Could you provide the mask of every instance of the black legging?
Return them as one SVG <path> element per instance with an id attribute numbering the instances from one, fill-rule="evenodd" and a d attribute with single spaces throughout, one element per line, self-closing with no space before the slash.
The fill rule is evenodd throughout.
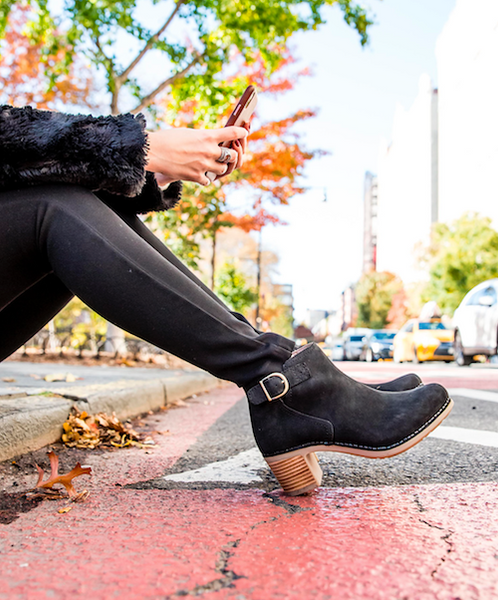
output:
<path id="1" fill-rule="evenodd" d="M 292 352 L 294 342 L 273 333 L 261 334 L 234 314 L 163 245 L 135 215 L 117 214 L 88 190 L 74 186 L 52 184 L 0 193 L 0 361 L 7 357 L 29 339 L 64 307 L 74 294 L 109 321 L 131 333 L 216 375 L 245 387 L 251 386 L 271 372 L 279 371 Z"/>

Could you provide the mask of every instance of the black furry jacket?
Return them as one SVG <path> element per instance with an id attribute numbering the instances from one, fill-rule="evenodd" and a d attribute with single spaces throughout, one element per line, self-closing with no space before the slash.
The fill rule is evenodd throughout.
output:
<path id="1" fill-rule="evenodd" d="M 52 182 L 76 184 L 88 188 L 108 204 L 119 209 L 135 213 L 164 210 L 172 207 L 180 199 L 182 186 L 181 182 L 174 182 L 164 190 L 160 189 L 153 174 L 145 170 L 147 142 L 144 116 L 125 114 L 117 116 L 96 117 L 83 115 L 72 115 L 34 109 L 30 107 L 19 108 L 0 106 L 0 191 Z"/>

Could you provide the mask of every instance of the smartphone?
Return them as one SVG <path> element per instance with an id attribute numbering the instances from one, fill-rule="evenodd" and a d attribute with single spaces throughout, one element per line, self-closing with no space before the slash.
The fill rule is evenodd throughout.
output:
<path id="1" fill-rule="evenodd" d="M 256 107 L 258 101 L 256 88 L 250 84 L 246 89 L 227 121 L 225 127 L 232 126 L 239 126 L 241 127 L 248 123 Z M 216 178 L 216 174 L 211 172 L 207 172 L 206 175 L 211 182 Z M 229 141 L 223 143 L 222 146 L 232 148 L 233 142 Z"/>

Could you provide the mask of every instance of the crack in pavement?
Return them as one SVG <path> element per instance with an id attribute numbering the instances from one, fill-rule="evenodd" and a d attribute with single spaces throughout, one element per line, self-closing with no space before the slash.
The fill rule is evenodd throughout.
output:
<path id="1" fill-rule="evenodd" d="M 165 600 L 176 597 L 194 596 L 198 596 L 208 592 L 218 591 L 222 589 L 234 587 L 233 582 L 238 579 L 244 578 L 244 576 L 236 574 L 233 570 L 228 569 L 228 563 L 234 552 L 230 550 L 237 547 L 241 540 L 241 538 L 224 545 L 220 551 L 218 559 L 215 564 L 215 570 L 223 576 L 204 584 L 197 585 L 190 590 L 180 590 L 176 592 L 171 596 L 167 596 Z"/>
<path id="2" fill-rule="evenodd" d="M 450 539 L 454 532 L 455 531 L 449 530 L 447 534 L 441 538 L 448 546 L 446 553 L 449 554 L 453 551 L 454 547 L 453 543 Z M 443 556 L 440 560 L 440 563 L 435 567 L 431 573 L 431 578 L 435 578 L 436 575 L 441 566 L 445 563 L 447 557 Z M 439 529 L 445 529 L 437 527 Z"/>
<path id="3" fill-rule="evenodd" d="M 431 523 L 421 518 L 418 521 L 424 524 L 433 529 L 436 529 L 443 532 L 446 532 L 446 534 L 440 537 L 448 546 L 446 550 L 446 555 L 447 555 L 454 551 L 454 545 L 450 538 L 455 533 L 453 530 L 449 530 L 444 527 L 439 526 Z M 447 556 L 442 556 L 438 565 L 432 570 L 431 575 L 432 579 L 436 576 L 438 571 L 441 567 L 446 561 Z M 414 494 L 414 501 L 420 513 L 421 512 L 427 512 L 427 509 L 422 504 L 417 494 Z"/>
<path id="4" fill-rule="evenodd" d="M 292 504 L 280 497 L 275 496 L 267 492 L 263 492 L 263 498 L 266 498 L 270 502 L 284 509 L 291 515 L 302 512 L 311 511 L 311 508 L 304 508 L 300 506 Z"/>
<path id="5" fill-rule="evenodd" d="M 271 503 L 287 512 L 271 518 L 260 521 L 254 524 L 239 538 L 224 545 L 218 554 L 218 559 L 215 564 L 215 571 L 223 575 L 205 584 L 195 586 L 189 590 L 180 590 L 168 596 L 163 600 L 169 600 L 176 597 L 199 596 L 205 593 L 217 591 L 227 588 L 233 588 L 235 580 L 246 578 L 246 576 L 237 574 L 232 570 L 228 568 L 229 560 L 236 554 L 232 551 L 238 547 L 243 538 L 251 531 L 262 525 L 277 521 L 282 518 L 289 518 L 301 512 L 311 511 L 311 508 L 306 508 L 295 505 L 288 502 L 267 492 L 263 492 L 262 497 L 266 499 Z"/>
<path id="6" fill-rule="evenodd" d="M 414 500 L 415 505 L 416 505 L 419 512 L 427 512 L 427 509 L 423 506 L 422 502 L 421 502 L 418 494 L 413 494 Z"/>

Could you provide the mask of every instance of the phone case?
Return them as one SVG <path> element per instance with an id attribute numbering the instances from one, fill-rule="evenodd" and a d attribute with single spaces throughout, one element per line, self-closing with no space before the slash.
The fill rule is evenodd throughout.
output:
<path id="1" fill-rule="evenodd" d="M 244 93 L 226 123 L 225 127 L 232 126 L 242 126 L 249 121 L 257 105 L 258 98 L 257 97 L 257 91 L 253 85 L 247 87 Z M 211 182 L 213 182 L 217 175 L 211 172 L 207 172 L 206 175 Z M 232 147 L 233 143 L 229 141 L 222 144 L 225 147 Z"/>

